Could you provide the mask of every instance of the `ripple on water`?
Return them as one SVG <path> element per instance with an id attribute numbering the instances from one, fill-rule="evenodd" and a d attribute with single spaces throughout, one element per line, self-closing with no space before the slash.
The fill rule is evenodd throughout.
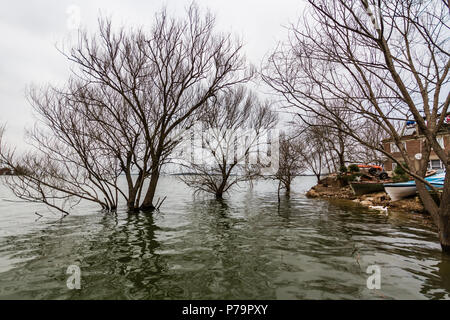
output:
<path id="1" fill-rule="evenodd" d="M 60 221 L 50 213 L 37 222 L 33 211 L 45 212 L 43 208 L 0 201 L 0 298 L 63 299 L 344 299 L 430 299 L 448 299 L 450 292 L 450 259 L 441 254 L 435 228 L 427 217 L 392 212 L 388 216 L 347 203 L 308 199 L 294 191 L 305 190 L 315 181 L 298 177 L 291 200 L 284 199 L 278 204 L 275 185 L 268 181 L 258 182 L 253 190 L 242 189 L 230 195 L 228 200 L 219 202 L 206 197 L 192 197 L 189 190 L 175 182 L 173 177 L 162 177 L 159 193 L 168 197 L 161 212 L 153 215 L 103 214 L 86 205 L 73 215 Z M 66 268 L 72 264 L 80 265 L 82 275 L 82 291 L 71 291 L 66 288 Z M 368 290 L 366 268 L 373 263 L 381 267 L 382 287 L 379 291 Z"/>

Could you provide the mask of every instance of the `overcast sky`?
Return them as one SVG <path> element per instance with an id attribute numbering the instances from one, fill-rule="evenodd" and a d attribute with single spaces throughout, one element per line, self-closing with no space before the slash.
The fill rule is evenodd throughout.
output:
<path id="1" fill-rule="evenodd" d="M 51 1 L 47 0 L 31 1 L 18 0 L 10 1 L 0 0 L 3 8 L 0 12 L 0 28 L 1 32 L 0 51 L 0 123 L 7 124 L 6 141 L 23 149 L 24 129 L 33 125 L 35 121 L 30 107 L 25 97 L 25 89 L 29 84 L 62 83 L 68 76 L 68 65 L 66 60 L 56 49 L 55 45 L 69 40 L 76 32 L 73 28 L 76 24 L 78 11 L 81 25 L 89 30 L 95 30 L 97 17 L 100 12 L 112 16 L 114 23 L 129 25 L 151 25 L 154 14 L 166 5 L 170 12 L 180 14 L 190 4 L 191 0 L 137 0 L 123 1 L 115 0 Z M 286 30 L 282 27 L 297 20 L 304 7 L 303 0 L 199 0 L 197 2 L 201 8 L 208 8 L 217 16 L 217 30 L 234 32 L 243 38 L 245 44 L 245 53 L 250 61 L 259 66 L 264 56 L 274 48 L 278 42 L 286 38 Z"/>

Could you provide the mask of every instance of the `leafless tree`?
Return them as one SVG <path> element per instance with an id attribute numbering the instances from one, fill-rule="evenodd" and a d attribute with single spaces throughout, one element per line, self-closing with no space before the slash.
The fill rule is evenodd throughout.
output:
<path id="1" fill-rule="evenodd" d="M 269 148 L 269 130 L 275 126 L 278 117 L 272 110 L 269 102 L 260 102 L 255 94 L 241 86 L 231 90 L 224 91 L 208 104 L 206 111 L 200 122 L 200 127 L 197 133 L 201 136 L 200 144 L 194 151 L 195 155 L 184 164 L 189 175 L 184 175 L 179 178 L 197 192 L 205 192 L 214 194 L 217 199 L 221 199 L 223 195 L 239 182 L 246 181 L 259 175 L 261 166 L 265 165 L 261 159 L 265 149 Z"/>
<path id="2" fill-rule="evenodd" d="M 366 143 L 362 144 L 355 140 L 353 146 L 349 150 L 349 160 L 354 163 L 373 164 L 383 166 L 387 156 L 373 148 L 372 146 L 377 146 L 382 141 L 389 137 L 383 129 L 375 123 L 371 121 L 366 120 L 359 128 L 359 134 Z"/>
<path id="3" fill-rule="evenodd" d="M 446 178 L 440 206 L 431 197 L 425 186 L 434 188 L 423 179 L 431 148 L 445 164 L 447 173 L 449 168 L 449 156 L 437 141 L 436 136 L 442 125 L 447 114 L 450 97 L 448 90 L 450 60 L 448 44 L 449 3 L 444 1 L 428 1 L 398 0 L 394 1 L 364 0 L 322 0 L 316 1 L 308 0 L 311 10 L 304 14 L 309 16 L 298 25 L 293 25 L 290 30 L 290 42 L 282 46 L 270 57 L 264 76 L 265 81 L 295 107 L 301 110 L 300 115 L 305 122 L 321 116 L 320 110 L 326 109 L 330 128 L 338 128 L 357 141 L 381 153 L 396 162 L 414 177 L 422 201 L 438 227 L 441 245 L 444 251 L 450 251 L 450 186 L 448 173 Z M 416 122 L 426 141 L 419 169 L 415 168 L 413 160 L 409 158 L 403 145 L 399 128 L 404 121 L 412 119 Z M 383 148 L 380 141 L 376 144 L 365 139 L 362 127 L 367 125 L 367 120 L 379 127 L 397 144 L 409 169 L 405 167 Z M 356 117 L 350 122 L 342 121 L 334 111 L 336 106 L 354 113 Z"/>
<path id="4" fill-rule="evenodd" d="M 320 111 L 321 117 L 314 117 L 303 123 L 304 116 L 299 116 L 300 121 L 295 123 L 297 130 L 304 139 L 315 141 L 312 145 L 315 149 L 323 154 L 323 166 L 330 172 L 339 172 L 340 168 L 352 163 L 381 164 L 384 158 L 381 153 L 366 145 L 379 144 L 386 136 L 379 126 L 369 121 L 363 121 L 364 125 L 359 126 L 359 134 L 363 140 L 370 143 L 363 144 L 356 140 L 343 129 L 342 122 L 349 123 L 355 123 L 361 120 L 355 120 L 355 115 L 347 109 L 329 107 L 334 113 L 327 116 L 327 110 Z M 341 121 L 335 125 L 331 119 L 337 116 Z"/>
<path id="5" fill-rule="evenodd" d="M 67 214 L 67 204 L 75 204 L 82 200 L 88 200 L 96 203 L 106 210 L 116 210 L 120 195 L 126 196 L 119 187 L 118 182 L 119 175 L 122 171 L 117 154 L 121 147 L 120 143 L 124 136 L 116 134 L 113 128 L 107 126 L 113 123 L 109 113 L 98 113 L 96 117 L 88 116 L 88 112 L 97 113 L 97 108 L 77 99 L 80 92 L 72 88 L 65 91 L 58 91 L 53 87 L 45 90 L 30 90 L 29 97 L 35 111 L 39 113 L 44 126 L 36 127 L 28 132 L 29 142 L 39 151 L 30 151 L 21 156 L 16 156 L 15 150 L 2 144 L 1 158 L 7 165 L 16 171 L 23 167 L 23 174 L 5 181 L 15 195 L 22 199 L 35 202 L 42 202 Z"/>
<path id="6" fill-rule="evenodd" d="M 301 146 L 298 150 L 300 159 L 306 166 L 316 177 L 318 182 L 319 182 L 324 171 L 328 168 L 329 173 L 331 170 L 331 166 L 332 164 L 336 170 L 337 166 L 335 159 L 331 153 L 331 148 L 329 148 L 329 140 L 325 139 L 326 134 L 326 127 L 314 126 L 305 126 L 299 128 L 300 134 L 297 135 L 296 140 Z"/>
<path id="7" fill-rule="evenodd" d="M 184 18 L 177 19 L 169 17 L 165 9 L 156 15 L 153 27 L 149 30 L 126 28 L 113 29 L 110 19 L 99 19 L 99 32 L 92 35 L 80 31 L 78 42 L 69 50 L 61 50 L 72 64 L 72 74 L 66 86 L 60 88 L 49 86 L 42 88 L 32 88 L 27 96 L 40 117 L 41 125 L 28 133 L 36 150 L 20 157 L 10 148 L 4 147 L 1 154 L 3 160 L 13 167 L 23 165 L 29 174 L 10 181 L 9 185 L 18 197 L 32 201 L 40 201 L 50 205 L 51 199 L 64 201 L 68 199 L 93 201 L 106 210 L 115 210 L 121 198 L 125 198 L 129 210 L 150 210 L 155 208 L 153 201 L 161 169 L 174 147 L 181 141 L 179 132 L 191 126 L 202 114 L 207 102 L 215 97 L 218 92 L 248 80 L 253 72 L 246 64 L 241 52 L 242 44 L 229 34 L 214 32 L 215 18 L 208 12 L 204 13 L 193 3 L 188 9 Z M 125 176 L 127 184 L 123 191 L 119 185 L 118 180 L 121 173 Z M 57 203 L 51 204 L 67 213 Z"/>
<path id="8" fill-rule="evenodd" d="M 290 197 L 291 185 L 295 177 L 303 173 L 307 168 L 307 164 L 304 160 L 304 155 L 305 142 L 292 134 L 288 135 L 284 133 L 280 136 L 279 147 L 279 168 L 274 176 L 278 181 L 278 201 L 280 201 L 280 190 L 284 189 L 287 197 Z"/>

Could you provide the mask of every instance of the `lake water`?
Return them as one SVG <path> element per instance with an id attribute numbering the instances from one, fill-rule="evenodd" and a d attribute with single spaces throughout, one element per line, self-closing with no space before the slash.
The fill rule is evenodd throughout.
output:
<path id="1" fill-rule="evenodd" d="M 345 202 L 308 199 L 302 194 L 315 183 L 314 177 L 300 177 L 295 180 L 291 200 L 283 199 L 278 206 L 275 183 L 270 181 L 258 181 L 252 189 L 245 185 L 229 195 L 225 201 L 218 202 L 206 196 L 193 198 L 192 192 L 174 177 L 162 177 L 157 196 L 167 196 L 160 212 L 150 215 L 138 214 L 130 215 L 123 211 L 116 214 L 104 214 L 91 205 L 83 205 L 73 214 L 59 222 L 58 215 L 37 204 L 16 202 L 7 189 L 0 186 L 0 299 L 450 299 L 450 259 L 441 253 L 435 228 L 427 216 L 391 212 L 387 215 Z M 81 272 L 81 290 L 69 290 L 66 285 L 68 265 L 79 265 Z M 371 265 L 378 265 L 381 272 L 381 289 L 369 290 L 366 285 L 367 277 L 366 268 Z M 35 212 L 45 216 L 41 219 Z"/>

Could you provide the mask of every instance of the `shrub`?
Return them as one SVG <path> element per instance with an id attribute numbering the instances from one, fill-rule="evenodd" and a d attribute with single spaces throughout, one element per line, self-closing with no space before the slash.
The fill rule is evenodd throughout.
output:
<path id="1" fill-rule="evenodd" d="M 397 175 L 405 175 L 406 173 L 404 169 L 397 165 L 395 169 L 394 170 L 394 174 Z M 407 168 L 408 168 L 407 164 L 406 163 L 402 163 L 403 166 Z"/>
<path id="2" fill-rule="evenodd" d="M 356 178 L 361 176 L 364 174 L 359 173 L 355 173 L 353 174 L 344 176 L 341 178 L 347 185 L 349 182 L 356 181 Z"/>
<path id="3" fill-rule="evenodd" d="M 406 173 L 404 169 L 399 166 L 397 166 L 394 170 L 394 174 L 392 178 L 394 182 L 401 182 L 408 181 L 409 179 L 409 175 Z M 403 166 L 407 168 L 408 168 L 407 164 L 406 163 L 402 163 Z"/>
<path id="4" fill-rule="evenodd" d="M 405 174 L 403 175 L 394 175 L 392 178 L 393 181 L 396 182 L 404 182 L 409 180 L 409 176 Z"/>
<path id="5" fill-rule="evenodd" d="M 342 173 L 347 173 L 348 170 L 347 169 L 345 166 L 341 166 L 339 170 L 341 174 Z"/>
<path id="6" fill-rule="evenodd" d="M 360 172 L 360 167 L 359 169 L 358 165 L 354 164 L 348 166 L 349 171 L 354 173 L 356 172 Z"/>

